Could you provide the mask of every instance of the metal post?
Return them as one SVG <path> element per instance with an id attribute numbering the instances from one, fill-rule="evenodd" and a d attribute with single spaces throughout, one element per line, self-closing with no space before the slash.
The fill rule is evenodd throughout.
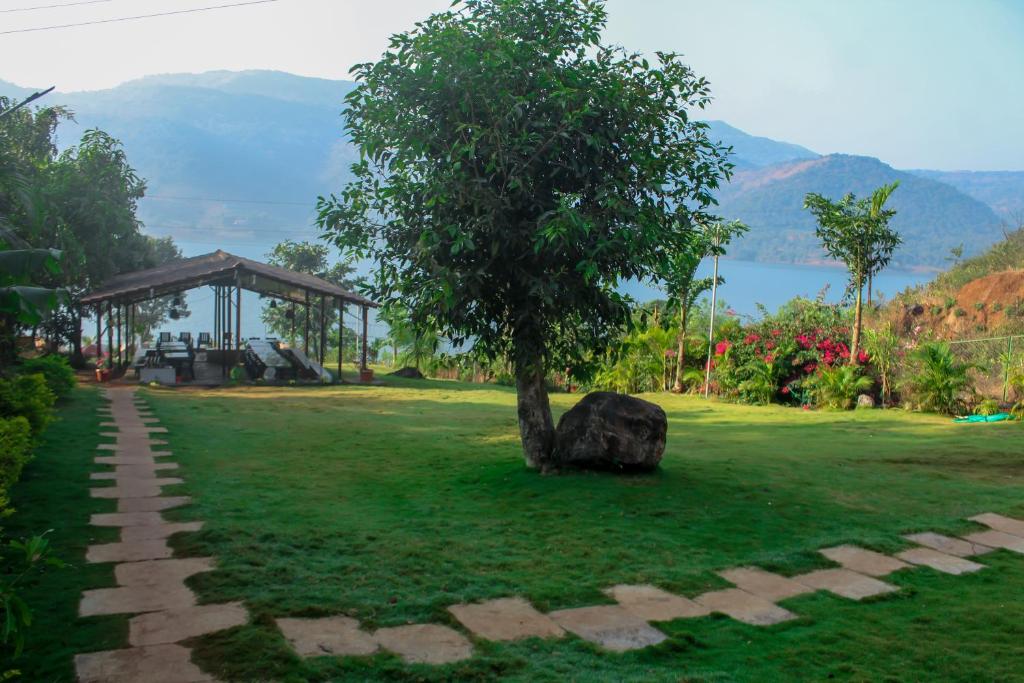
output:
<path id="1" fill-rule="evenodd" d="M 116 308 L 116 328 L 117 348 L 118 366 L 120 369 L 123 365 L 122 340 L 122 313 L 121 315 L 122 305 L 118 304 Z"/>
<path id="2" fill-rule="evenodd" d="M 714 333 L 717 298 L 717 292 L 719 265 L 719 257 L 718 253 L 720 234 L 716 228 L 714 264 L 710 318 L 709 335 L 709 345 L 706 364 L 705 389 L 704 396 L 708 399 L 710 392 L 710 375 L 714 341 Z"/>
<path id="3" fill-rule="evenodd" d="M 321 295 L 320 300 L 320 333 L 319 356 L 319 362 L 322 367 L 324 365 L 326 358 L 326 296 Z"/>
<path id="4" fill-rule="evenodd" d="M 114 345 L 113 332 L 113 319 L 112 306 L 108 301 L 107 306 L 107 341 L 108 353 L 110 356 L 111 365 L 113 365 L 114 358 L 113 349 Z"/>
<path id="5" fill-rule="evenodd" d="M 242 346 L 241 339 L 241 287 L 236 285 L 235 290 L 236 301 L 235 306 L 235 335 L 236 351 L 241 351 Z"/>
<path id="6" fill-rule="evenodd" d="M 102 304 L 97 304 L 95 314 L 96 312 L 96 341 L 97 363 L 97 368 L 102 361 L 102 352 L 103 348 L 102 339 Z"/>
<path id="7" fill-rule="evenodd" d="M 309 292 L 307 289 L 305 292 L 305 314 L 304 337 L 304 353 L 308 358 L 309 352 L 310 312 Z"/>
<path id="8" fill-rule="evenodd" d="M 1006 361 L 1004 365 L 1004 371 L 1003 402 L 1006 403 L 1008 395 L 1009 376 L 1012 357 L 1012 343 L 1013 337 L 1012 335 L 1007 338 L 1007 346 Z"/>
<path id="9" fill-rule="evenodd" d="M 364 305 L 362 307 L 362 338 L 361 361 L 361 371 L 367 370 L 367 361 L 368 349 L 367 345 L 368 331 L 368 307 Z"/>
<path id="10" fill-rule="evenodd" d="M 345 302 L 340 299 L 335 299 L 338 303 L 338 381 L 341 382 L 342 359 L 345 354 Z"/>
<path id="11" fill-rule="evenodd" d="M 220 348 L 219 326 L 220 304 L 220 287 L 216 285 L 213 287 L 214 291 L 214 318 L 213 341 L 217 348 Z"/>

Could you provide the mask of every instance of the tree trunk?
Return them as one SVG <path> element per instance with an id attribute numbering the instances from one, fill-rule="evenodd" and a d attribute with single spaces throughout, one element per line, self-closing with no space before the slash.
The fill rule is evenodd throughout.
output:
<path id="1" fill-rule="evenodd" d="M 517 369 L 516 379 L 518 418 L 526 465 L 530 468 L 543 470 L 549 461 L 554 445 L 554 426 L 548 397 L 544 381 L 544 372 L 539 369 Z"/>
<path id="2" fill-rule="evenodd" d="M 850 364 L 856 366 L 861 334 L 862 321 L 863 293 L 863 285 L 858 287 L 855 304 L 855 317 L 852 341 L 850 351 Z"/>
<path id="3" fill-rule="evenodd" d="M 676 393 L 682 393 L 683 389 L 683 380 L 685 356 L 685 342 L 686 326 L 688 314 L 686 307 L 681 307 L 681 318 L 677 352 L 675 380 L 672 391 Z"/>
<path id="4" fill-rule="evenodd" d="M 75 307 L 72 312 L 74 323 L 72 330 L 72 348 L 71 365 L 75 368 L 80 369 L 85 367 L 85 360 L 82 348 L 82 316 L 80 307 Z"/>

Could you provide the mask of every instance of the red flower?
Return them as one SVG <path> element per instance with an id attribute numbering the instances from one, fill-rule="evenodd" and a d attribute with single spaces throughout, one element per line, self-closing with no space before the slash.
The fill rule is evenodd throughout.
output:
<path id="1" fill-rule="evenodd" d="M 724 340 L 717 343 L 715 349 L 715 353 L 720 356 L 725 354 L 731 347 L 731 342 Z"/>
<path id="2" fill-rule="evenodd" d="M 760 336 L 756 334 L 751 333 L 746 336 L 744 340 L 744 344 L 750 345 L 760 340 Z"/>
<path id="3" fill-rule="evenodd" d="M 771 350 L 775 348 L 776 346 L 775 342 L 771 341 L 768 341 L 765 346 L 766 350 Z"/>
<path id="4" fill-rule="evenodd" d="M 781 335 L 783 330 L 779 329 L 774 329 L 770 332 L 773 337 L 777 337 Z"/>
<path id="5" fill-rule="evenodd" d="M 782 387 L 781 392 L 784 395 L 788 395 L 790 394 L 790 390 L 789 386 L 786 386 Z"/>
<path id="6" fill-rule="evenodd" d="M 817 364 L 812 362 L 804 366 L 804 371 L 809 374 L 814 372 L 817 368 Z"/>
<path id="7" fill-rule="evenodd" d="M 861 364 L 865 364 L 869 362 L 870 358 L 869 354 L 863 350 L 858 351 L 858 362 Z"/>
<path id="8" fill-rule="evenodd" d="M 769 364 L 773 363 L 776 357 L 772 354 L 768 354 L 764 356 L 764 361 Z"/>

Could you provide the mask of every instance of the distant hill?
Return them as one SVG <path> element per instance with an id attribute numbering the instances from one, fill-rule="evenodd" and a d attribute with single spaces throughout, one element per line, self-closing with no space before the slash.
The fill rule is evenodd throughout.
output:
<path id="1" fill-rule="evenodd" d="M 733 163 L 741 170 L 772 165 L 796 160 L 813 159 L 821 155 L 799 145 L 773 140 L 769 138 L 750 135 L 722 121 L 709 121 L 709 136 L 713 139 L 733 148 Z"/>
<path id="2" fill-rule="evenodd" d="M 220 248 L 259 258 L 284 238 L 311 239 L 318 234 L 312 226 L 316 197 L 341 189 L 356 153 L 343 134 L 342 101 L 355 84 L 269 71 L 153 75 L 103 91 L 49 94 L 40 104 L 70 106 L 78 122 L 65 125 L 58 133 L 62 146 L 74 145 L 85 128 L 99 127 L 123 141 L 131 163 L 148 182 L 147 198 L 140 204 L 140 215 L 152 235 L 173 235 L 189 255 Z M 733 147 L 737 173 L 733 182 L 721 191 L 721 216 L 746 220 L 754 230 L 729 251 L 734 257 L 777 262 L 812 262 L 821 259 L 809 214 L 802 209 L 803 194 L 813 191 L 838 196 L 850 190 L 861 194 L 895 178 L 904 183 L 892 201 L 901 212 L 896 221 L 908 242 L 897 260 L 903 266 L 940 266 L 949 249 L 963 243 L 971 254 L 999 239 L 998 218 L 984 202 L 1013 211 L 1015 182 L 1022 182 L 1022 174 L 943 174 L 929 171 L 901 172 L 869 157 L 823 156 L 798 145 L 750 135 L 722 121 L 709 121 L 711 137 Z M 0 95 L 22 96 L 35 90 L 0 81 Z"/>
<path id="3" fill-rule="evenodd" d="M 836 154 L 736 173 L 732 182 L 720 192 L 718 214 L 728 218 L 738 218 L 752 226 L 752 232 L 730 248 L 730 255 L 749 260 L 815 262 L 825 258 L 814 234 L 815 222 L 810 213 L 802 208 L 805 195 L 814 191 L 837 199 L 849 191 L 863 197 L 879 186 L 899 180 L 900 186 L 889 203 L 898 213 L 892 225 L 900 231 L 905 243 L 894 259 L 893 265 L 906 267 L 919 266 L 941 267 L 952 248 L 963 244 L 967 254 L 977 253 L 1002 238 L 999 219 L 988 206 L 947 184 L 895 169 L 874 158 Z"/>
<path id="4" fill-rule="evenodd" d="M 946 171 L 912 170 L 911 173 L 946 183 L 990 206 L 1001 217 L 1012 220 L 1024 216 L 1024 171 Z"/>

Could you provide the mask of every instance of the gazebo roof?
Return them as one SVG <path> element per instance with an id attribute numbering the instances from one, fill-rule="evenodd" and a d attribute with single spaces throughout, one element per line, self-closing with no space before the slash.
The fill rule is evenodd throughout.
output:
<path id="1" fill-rule="evenodd" d="M 306 294 L 333 297 L 362 306 L 377 307 L 377 303 L 316 276 L 262 263 L 218 250 L 212 253 L 171 262 L 154 268 L 119 275 L 104 283 L 102 287 L 81 298 L 82 305 L 92 305 L 106 302 L 133 303 L 171 294 L 206 285 L 231 285 L 298 303 L 305 302 Z"/>

